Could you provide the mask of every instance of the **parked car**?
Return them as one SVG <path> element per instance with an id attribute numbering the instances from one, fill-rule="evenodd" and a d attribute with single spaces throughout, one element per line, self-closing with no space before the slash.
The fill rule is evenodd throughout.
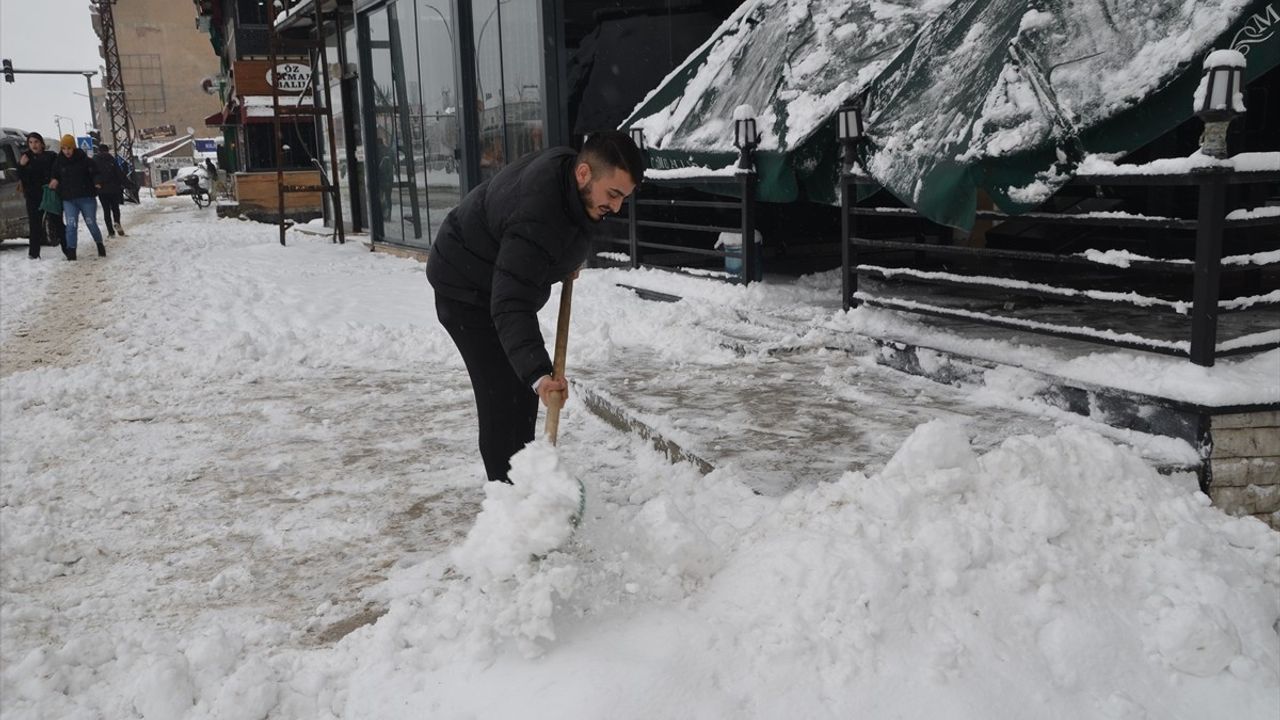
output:
<path id="1" fill-rule="evenodd" d="M 1 128 L 0 133 L 0 189 L 0 239 L 19 238 L 27 238 L 29 230 L 24 197 L 18 192 L 17 160 L 20 154 L 26 150 L 25 132 L 14 128 Z"/>

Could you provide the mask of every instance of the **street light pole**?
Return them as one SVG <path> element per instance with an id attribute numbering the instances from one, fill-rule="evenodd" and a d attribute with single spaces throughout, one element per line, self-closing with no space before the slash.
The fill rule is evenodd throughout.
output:
<path id="1" fill-rule="evenodd" d="M 62 120 L 66 120 L 70 122 L 71 129 L 74 133 L 75 122 L 73 117 L 55 114 L 55 122 L 58 128 L 58 134 L 60 138 L 63 135 Z"/>
<path id="2" fill-rule="evenodd" d="M 92 84 L 91 80 L 93 76 L 97 75 L 97 70 L 44 70 L 22 69 L 7 69 L 9 74 L 40 74 L 44 75 L 67 74 L 79 74 L 85 77 L 88 93 L 91 115 L 91 122 L 96 128 L 96 109 L 92 94 Z M 74 123 L 72 129 L 74 132 Z"/>
<path id="3" fill-rule="evenodd" d="M 84 71 L 82 73 L 85 77 L 90 108 L 90 125 L 95 129 L 98 127 L 95 103 L 93 97 L 93 89 L 91 80 L 94 75 L 96 75 L 96 71 Z"/>

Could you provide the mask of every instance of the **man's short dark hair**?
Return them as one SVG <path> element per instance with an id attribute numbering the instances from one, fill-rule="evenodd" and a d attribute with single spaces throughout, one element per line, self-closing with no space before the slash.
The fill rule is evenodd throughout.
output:
<path id="1" fill-rule="evenodd" d="M 578 156 L 579 162 L 586 162 L 592 169 L 594 175 L 603 175 L 606 168 L 625 170 L 637 186 L 641 183 L 647 164 L 644 154 L 639 150 L 627 133 L 614 130 L 592 132 L 583 144 Z"/>
<path id="2" fill-rule="evenodd" d="M 43 136 L 37 132 L 33 131 L 26 134 L 26 139 L 29 140 L 33 138 L 38 140 L 43 144 L 47 144 Z"/>

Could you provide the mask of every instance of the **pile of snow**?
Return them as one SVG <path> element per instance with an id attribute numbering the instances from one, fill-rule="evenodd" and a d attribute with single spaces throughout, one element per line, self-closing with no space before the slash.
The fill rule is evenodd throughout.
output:
<path id="1" fill-rule="evenodd" d="M 530 566 L 499 592 L 484 593 L 432 566 L 421 587 L 401 594 L 386 617 L 336 647 L 302 660 L 301 669 L 324 665 L 333 680 L 350 684 L 340 708 L 315 708 L 318 717 L 371 718 L 435 716 L 610 717 L 928 717 L 1149 718 L 1189 716 L 1271 717 L 1280 683 L 1276 622 L 1280 615 L 1280 547 L 1274 534 L 1255 520 L 1230 518 L 1209 507 L 1206 497 L 1159 476 L 1133 454 L 1090 432 L 1067 428 L 1049 438 L 1018 437 L 979 457 L 960 426 L 933 421 L 919 428 L 880 474 L 854 473 L 774 499 L 742 493 L 730 472 L 664 481 L 656 467 L 644 464 L 610 496 L 586 533 L 596 543 Z"/>
<path id="2" fill-rule="evenodd" d="M 556 448 L 545 440 L 535 440 L 511 458 L 511 483 L 489 482 L 481 512 L 463 544 L 454 551 L 453 558 L 459 570 L 482 585 L 504 580 L 516 574 L 519 568 L 561 546 L 569 539 L 582 496 L 580 485 L 561 467 Z"/>

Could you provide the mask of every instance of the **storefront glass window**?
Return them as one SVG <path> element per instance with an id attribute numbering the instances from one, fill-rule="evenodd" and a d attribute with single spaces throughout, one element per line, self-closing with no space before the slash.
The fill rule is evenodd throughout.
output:
<path id="1" fill-rule="evenodd" d="M 311 158 L 316 157 L 317 135 L 314 124 L 281 123 L 281 134 L 283 143 L 281 167 L 285 169 L 314 169 Z M 244 126 L 245 171 L 275 170 L 277 166 L 276 161 L 276 140 L 274 124 L 270 122 L 256 122 Z"/>
<path id="2" fill-rule="evenodd" d="M 457 160 L 458 127 L 456 117 L 457 94 L 454 79 L 453 25 L 449 3 L 421 0 L 399 0 L 369 15 L 368 47 L 372 60 L 366 88 L 373 105 L 375 147 L 368 149 L 372 165 L 370 201 L 377 206 L 373 224 L 375 234 L 385 241 L 427 248 L 447 212 L 456 205 L 460 194 Z"/>
<path id="3" fill-rule="evenodd" d="M 365 187 L 363 133 L 361 129 L 362 120 L 359 101 L 358 75 L 357 71 L 359 54 L 355 25 L 346 25 L 343 29 L 343 41 L 345 52 L 344 78 L 338 78 L 342 92 L 345 120 L 341 126 L 335 121 L 336 127 L 343 127 L 349 132 L 338 131 L 346 137 L 347 143 L 352 146 L 348 152 L 339 151 L 341 181 L 344 187 L 350 187 L 350 202 L 358 205 L 359 212 L 346 216 L 353 225 L 367 226 L 369 215 Z M 348 162 L 354 162 L 354 167 L 346 167 Z"/>
<path id="4" fill-rule="evenodd" d="M 503 3 L 499 12 L 502 34 L 503 89 L 506 156 L 512 160 L 545 147 L 545 134 L 543 78 L 539 4 L 534 0 L 509 0 Z"/>
<path id="5" fill-rule="evenodd" d="M 458 94 L 456 89 L 454 27 L 450 3 L 443 0 L 417 0 L 418 85 L 420 93 L 417 115 L 420 143 L 419 182 L 424 191 L 427 207 L 428 242 L 432 240 L 448 212 L 457 205 L 460 195 L 460 178 L 458 167 L 461 158 L 459 145 Z"/>
<path id="6" fill-rule="evenodd" d="M 476 0 L 472 5 L 476 52 L 477 110 L 479 117 L 480 163 L 482 180 L 490 177 L 510 160 L 544 147 L 544 128 L 542 100 L 542 61 L 539 5 L 536 0 Z"/>
<path id="7" fill-rule="evenodd" d="M 325 36 L 325 51 L 328 64 L 328 97 L 332 105 L 335 153 L 337 164 L 337 181 L 344 190 L 338 193 L 344 221 L 350 227 L 351 218 L 350 193 L 345 190 L 351 186 L 347 165 L 346 135 L 343 131 L 346 115 L 341 89 L 342 65 L 339 53 L 339 38 L 337 30 Z M 318 156 L 322 162 L 322 171 L 327 177 L 331 172 L 329 124 L 322 119 L 317 122 L 320 134 Z M 326 216 L 331 222 L 333 218 L 330 196 L 326 194 L 324 200 L 326 207 Z M 320 105 L 326 101 L 326 93 L 318 90 L 315 94 L 315 104 Z M 318 83 L 324 79 L 318 75 L 314 78 Z"/>
<path id="8" fill-rule="evenodd" d="M 404 149 L 410 145 L 407 115 L 402 112 L 406 92 L 400 59 L 398 22 L 392 6 L 369 14 L 369 50 L 371 57 L 369 85 L 374 123 L 372 130 L 372 147 L 368 149 L 371 166 L 371 201 L 375 232 L 382 240 L 402 244 L 413 237 L 412 233 L 406 238 L 401 197 L 404 163 L 411 155 Z M 391 39 L 394 31 L 396 38 L 394 44 Z"/>

